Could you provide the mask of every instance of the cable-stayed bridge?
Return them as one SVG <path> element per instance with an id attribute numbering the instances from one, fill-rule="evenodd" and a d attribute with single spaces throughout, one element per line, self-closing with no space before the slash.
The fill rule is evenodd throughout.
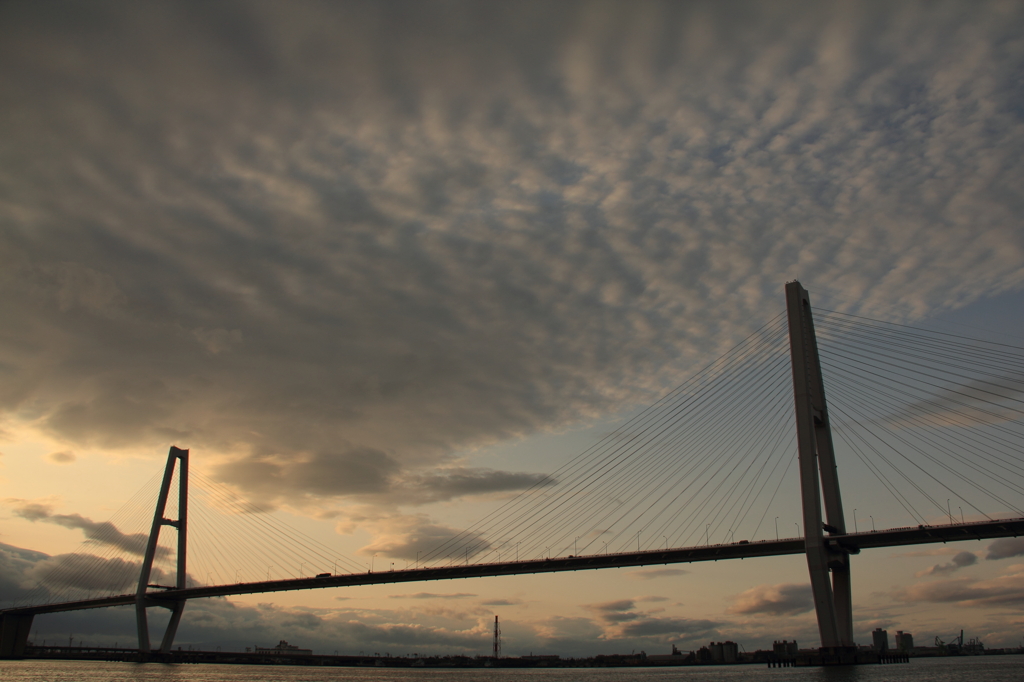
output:
<path id="1" fill-rule="evenodd" d="M 35 614 L 134 604 L 141 652 L 151 651 L 147 609 L 158 605 L 172 612 L 159 649 L 169 651 L 188 599 L 292 590 L 802 554 L 806 555 L 823 649 L 842 660 L 853 648 L 851 556 L 871 548 L 1017 536 L 1024 532 L 1024 400 L 1024 348 L 927 331 L 821 310 L 814 325 L 807 292 L 794 281 L 786 286 L 787 310 L 605 438 L 455 536 L 419 550 L 406 568 L 378 570 L 340 554 L 255 508 L 226 487 L 188 468 L 188 451 L 171 448 L 166 469 L 101 528 L 94 529 L 83 549 L 50 568 L 29 601 L 1 611 L 0 657 L 21 655 Z M 849 531 L 839 487 L 836 451 L 856 488 L 881 489 L 904 522 L 897 528 L 862 530 Z M 796 537 L 780 537 L 776 512 L 798 488 L 802 521 Z M 170 529 L 175 545 L 160 544 L 161 531 Z"/>

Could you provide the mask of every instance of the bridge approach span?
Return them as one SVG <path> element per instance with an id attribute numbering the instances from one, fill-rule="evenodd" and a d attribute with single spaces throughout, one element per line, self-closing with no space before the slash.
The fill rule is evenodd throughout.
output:
<path id="1" fill-rule="evenodd" d="M 146 597 L 154 602 L 174 602 L 191 599 L 300 590 L 466 578 L 659 565 L 798 554 L 806 552 L 803 538 L 786 539 L 696 546 L 692 547 L 518 561 L 419 568 L 208 586 L 147 592 Z M 1024 518 L 944 525 L 911 527 L 825 536 L 830 552 L 855 554 L 865 549 L 1024 536 Z M 13 608 L 0 611 L 2 615 L 31 615 L 135 604 L 137 595 L 129 594 L 88 600 Z"/>

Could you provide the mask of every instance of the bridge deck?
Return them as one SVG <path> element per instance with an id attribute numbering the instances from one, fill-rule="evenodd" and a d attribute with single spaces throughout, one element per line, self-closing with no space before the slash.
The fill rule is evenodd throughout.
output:
<path id="1" fill-rule="evenodd" d="M 219 585 L 167 590 L 147 593 L 147 597 L 158 603 L 200 598 L 309 589 L 465 578 L 670 564 L 796 554 L 804 553 L 804 541 L 801 537 L 786 539 L 697 546 L 693 547 L 546 559 L 422 568 Z M 1024 535 L 1024 519 L 1001 520 L 933 526 L 922 526 L 826 536 L 830 545 L 855 554 L 866 549 L 969 540 L 991 539 Z M 4 614 L 40 614 L 134 604 L 136 597 L 130 594 L 96 599 L 13 608 L 0 611 Z"/>

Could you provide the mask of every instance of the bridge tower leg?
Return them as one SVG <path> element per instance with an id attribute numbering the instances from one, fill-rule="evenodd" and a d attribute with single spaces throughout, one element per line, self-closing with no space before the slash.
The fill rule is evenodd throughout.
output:
<path id="1" fill-rule="evenodd" d="M 852 597 L 849 553 L 823 535 L 826 530 L 832 535 L 846 535 L 846 530 L 825 394 L 808 293 L 798 281 L 786 284 L 786 292 L 796 416 L 798 453 L 806 553 L 822 648 L 830 649 L 837 654 L 853 651 Z M 821 506 L 824 497 L 826 523 L 823 524 Z"/>
<path id="2" fill-rule="evenodd" d="M 161 643 L 160 652 L 167 652 L 171 648 L 185 604 L 184 600 L 170 602 L 154 598 L 147 592 L 158 545 L 160 531 L 163 526 L 171 526 L 177 530 L 176 580 L 174 588 L 184 589 L 186 584 L 188 481 L 188 450 L 171 446 L 169 453 L 140 574 L 136 595 L 136 611 L 138 635 L 138 647 L 141 654 L 148 654 L 151 650 L 147 613 L 146 608 L 153 606 L 160 606 L 171 610 L 171 616 Z M 165 519 L 165 512 L 176 464 L 178 469 L 178 520 Z"/>

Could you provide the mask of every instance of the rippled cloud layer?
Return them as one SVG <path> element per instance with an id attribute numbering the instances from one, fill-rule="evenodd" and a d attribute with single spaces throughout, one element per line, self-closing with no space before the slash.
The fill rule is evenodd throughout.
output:
<path id="1" fill-rule="evenodd" d="M 1013 3 L 800 4 L 387 2 L 334 4 L 174 3 L 4 4 L 0 15 L 0 267 L 0 409 L 8 431 L 34 427 L 77 448 L 143 448 L 174 442 L 222 456 L 220 476 L 268 502 L 372 496 L 375 503 L 410 505 L 528 487 L 536 477 L 463 467 L 449 458 L 461 449 L 561 425 L 652 398 L 691 366 L 780 310 L 782 282 L 796 277 L 831 306 L 908 320 L 1023 285 L 1024 114 L 1022 7 Z"/>

